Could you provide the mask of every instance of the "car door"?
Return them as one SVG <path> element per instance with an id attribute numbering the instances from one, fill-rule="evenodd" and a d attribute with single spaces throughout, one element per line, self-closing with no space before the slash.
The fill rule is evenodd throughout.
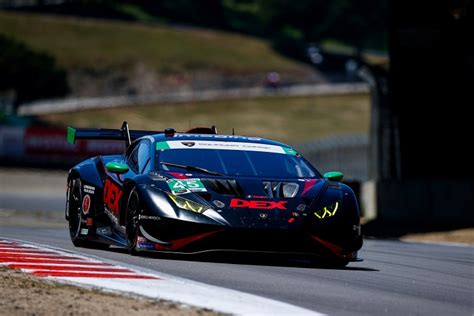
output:
<path id="1" fill-rule="evenodd" d="M 126 203 L 127 197 L 123 195 L 123 185 L 126 180 L 134 178 L 138 174 L 140 169 L 139 164 L 139 148 L 146 142 L 142 140 L 132 143 L 127 149 L 124 156 L 124 162 L 128 165 L 129 169 L 125 174 L 120 174 L 107 171 L 103 193 L 104 210 L 116 228 L 120 231 L 124 229 L 120 229 L 122 224 L 120 213 L 122 203 Z M 149 145 L 144 146 L 148 147 Z"/>

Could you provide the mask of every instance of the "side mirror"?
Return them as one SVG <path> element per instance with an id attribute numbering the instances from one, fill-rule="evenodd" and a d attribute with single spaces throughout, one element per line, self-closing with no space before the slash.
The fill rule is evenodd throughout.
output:
<path id="1" fill-rule="evenodd" d="M 345 175 L 341 172 L 335 171 L 331 171 L 333 172 L 326 172 L 323 177 L 331 181 L 339 182 L 343 180 L 344 176 Z"/>
<path id="2" fill-rule="evenodd" d="M 119 174 L 123 174 L 129 171 L 129 168 L 127 164 L 116 162 L 108 162 L 105 167 L 108 171 Z"/>

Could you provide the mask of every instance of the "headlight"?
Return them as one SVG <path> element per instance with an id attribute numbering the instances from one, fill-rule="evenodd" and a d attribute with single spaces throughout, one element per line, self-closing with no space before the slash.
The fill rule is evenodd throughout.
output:
<path id="1" fill-rule="evenodd" d="M 202 214 L 205 211 L 210 208 L 208 207 L 200 204 L 193 201 L 174 195 L 168 194 L 170 198 L 179 208 L 183 209 Z"/>
<path id="2" fill-rule="evenodd" d="M 318 218 L 321 219 L 334 216 L 339 206 L 339 202 L 335 202 L 315 212 L 314 211 L 314 215 Z"/>
<path id="3" fill-rule="evenodd" d="M 294 198 L 296 195 L 298 191 L 299 187 L 297 183 L 284 183 L 282 188 L 283 194 L 284 197 L 289 198 Z"/>

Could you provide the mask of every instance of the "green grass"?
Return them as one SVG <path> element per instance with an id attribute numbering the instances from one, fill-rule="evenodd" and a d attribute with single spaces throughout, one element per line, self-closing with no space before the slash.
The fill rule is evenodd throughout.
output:
<path id="1" fill-rule="evenodd" d="M 238 135 L 259 136 L 294 144 L 322 137 L 352 133 L 367 133 L 369 125 L 369 96 L 365 94 L 356 95 L 285 98 L 266 98 L 178 104 L 140 106 L 123 108 L 88 111 L 74 113 L 49 115 L 41 117 L 48 122 L 65 126 L 120 128 L 122 121 L 127 120 L 131 129 L 150 129 L 161 130 L 167 127 L 173 127 L 177 130 L 186 130 L 191 126 L 207 126 L 216 125 L 220 134 L 230 134 L 233 127 Z"/>
<path id="2" fill-rule="evenodd" d="M 135 64 L 144 64 L 146 68 L 165 74 L 198 71 L 210 71 L 222 73 L 247 74 L 266 72 L 272 70 L 291 73 L 309 72 L 308 67 L 281 56 L 274 52 L 267 42 L 251 37 L 230 33 L 192 28 L 177 28 L 156 24 L 141 24 L 129 22 L 118 22 L 55 16 L 0 12 L 0 33 L 6 34 L 22 41 L 33 48 L 47 52 L 55 57 L 59 64 L 69 69 L 115 69 L 128 70 Z"/>

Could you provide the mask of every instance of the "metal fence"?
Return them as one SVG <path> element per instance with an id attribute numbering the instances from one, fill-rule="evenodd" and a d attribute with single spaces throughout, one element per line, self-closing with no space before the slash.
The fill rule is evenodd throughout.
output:
<path id="1" fill-rule="evenodd" d="M 336 170 L 344 173 L 346 180 L 362 182 L 368 180 L 368 157 L 369 139 L 367 134 L 353 134 L 344 136 L 336 136 L 297 145 L 295 148 L 303 154 L 313 165 L 317 167 L 320 172 L 324 172 Z"/>

